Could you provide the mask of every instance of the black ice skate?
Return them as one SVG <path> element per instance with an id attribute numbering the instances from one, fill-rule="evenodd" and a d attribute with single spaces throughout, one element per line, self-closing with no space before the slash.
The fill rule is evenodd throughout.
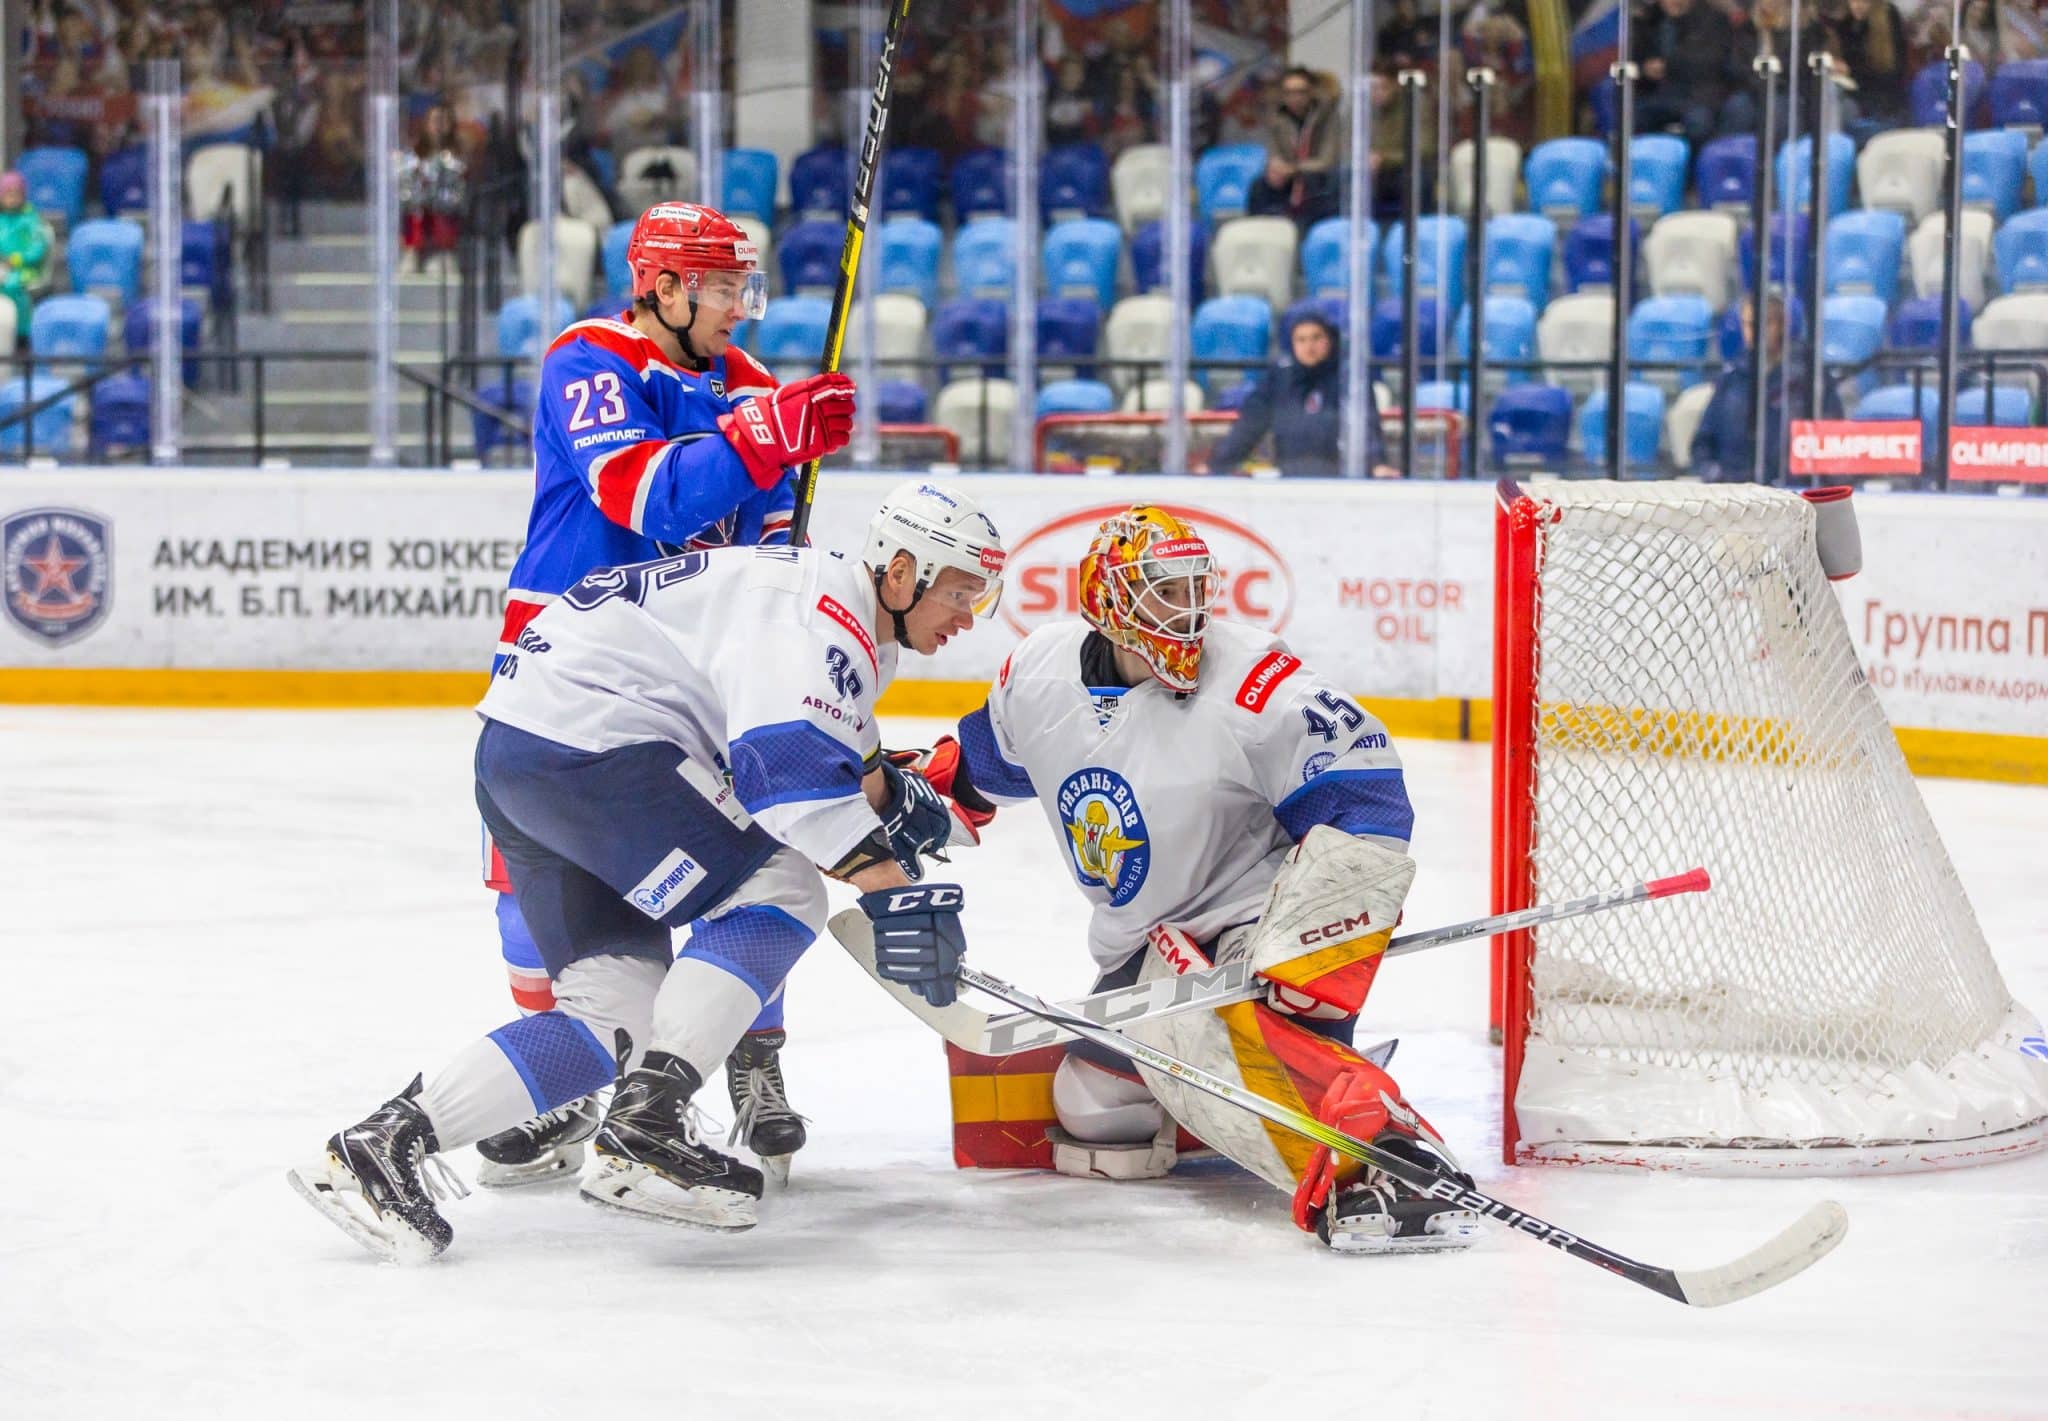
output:
<path id="1" fill-rule="evenodd" d="M 288 1182 L 312 1205 L 365 1248 L 389 1262 L 425 1262 L 444 1251 L 452 1240 L 452 1229 L 435 1207 L 436 1202 L 465 1196 L 468 1190 L 440 1158 L 430 1121 L 415 1100 L 423 1083 L 417 1075 L 407 1089 L 362 1121 L 331 1136 L 321 1161 L 288 1171 Z"/>
<path id="2" fill-rule="evenodd" d="M 603 1122 L 592 1141 L 596 1167 L 581 1184 L 583 1197 L 602 1206 L 692 1227 L 734 1231 L 752 1228 L 758 1220 L 757 1203 L 765 1188 L 762 1173 L 708 1146 L 700 1135 L 691 1099 L 703 1082 L 691 1065 L 667 1052 L 649 1051 L 640 1067 L 621 1078 Z"/>
<path id="3" fill-rule="evenodd" d="M 728 1143 L 742 1143 L 759 1158 L 765 1175 L 779 1184 L 787 1183 L 791 1156 L 806 1143 L 807 1133 L 803 1119 L 789 1105 L 778 1055 L 786 1040 L 786 1031 L 779 1028 L 745 1034 L 726 1062 L 727 1089 L 735 1117 Z"/>
<path id="4" fill-rule="evenodd" d="M 1317 1219 L 1317 1236 L 1335 1252 L 1386 1254 L 1469 1248 L 1481 1230 L 1480 1215 L 1455 1203 L 1425 1195 L 1383 1171 L 1369 1167 L 1359 1181 L 1335 1193 Z M 1425 1145 L 1403 1134 L 1385 1130 L 1371 1143 L 1470 1188 L 1474 1180 Z"/>
<path id="5" fill-rule="evenodd" d="M 593 1094 L 478 1142 L 476 1148 L 482 1160 L 477 1176 L 478 1185 L 491 1188 L 507 1188 L 562 1178 L 579 1170 L 584 1162 L 584 1144 L 597 1130 L 603 1113 L 600 1095 Z"/>

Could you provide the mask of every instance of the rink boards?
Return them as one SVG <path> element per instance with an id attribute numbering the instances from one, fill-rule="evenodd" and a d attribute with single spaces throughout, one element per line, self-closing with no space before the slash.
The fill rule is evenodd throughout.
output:
<path id="1" fill-rule="evenodd" d="M 0 701 L 48 703 L 390 705 L 463 704 L 479 696 L 531 500 L 531 476 L 515 472 L 101 470 L 10 471 L 0 494 L 0 550 L 7 580 L 6 631 L 0 634 Z M 926 661 L 909 661 L 884 706 L 899 713 L 950 714 L 969 708 L 1023 633 L 1077 611 L 1072 568 L 1094 527 L 1107 512 L 1144 499 L 1182 509 L 1209 537 L 1225 575 L 1220 612 L 1275 631 L 1369 701 L 1398 735 L 1480 739 L 1490 732 L 1493 492 L 1489 485 L 990 475 L 970 479 L 1012 551 L 997 621 Z M 1918 771 L 2048 783 L 2048 500 L 1867 493 L 1857 499 L 1866 570 L 1836 589 L 1859 657 Z M 868 512 L 900 476 L 828 474 L 812 528 L 819 544 L 854 551 Z"/>

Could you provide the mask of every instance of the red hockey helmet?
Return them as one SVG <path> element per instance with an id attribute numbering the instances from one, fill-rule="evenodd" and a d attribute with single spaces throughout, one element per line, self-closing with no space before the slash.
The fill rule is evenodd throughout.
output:
<path id="1" fill-rule="evenodd" d="M 757 246 L 739 225 L 715 209 L 692 204 L 665 203 L 650 207 L 635 223 L 625 252 L 634 299 L 652 295 L 660 273 L 674 272 L 697 305 L 738 311 L 751 320 L 764 315 L 767 303 L 766 275 L 760 270 Z"/>

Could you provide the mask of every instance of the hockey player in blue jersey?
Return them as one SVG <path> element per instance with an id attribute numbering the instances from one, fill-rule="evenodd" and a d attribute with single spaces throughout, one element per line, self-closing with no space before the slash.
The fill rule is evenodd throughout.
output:
<path id="1" fill-rule="evenodd" d="M 717 549 L 599 570 L 580 580 L 520 633 L 480 707 L 476 798 L 511 867 L 515 892 L 552 978 L 557 1007 L 507 1023 L 330 1140 L 318 1159 L 288 1174 L 297 1192 L 357 1241 L 386 1259 L 416 1262 L 443 1252 L 453 1235 L 436 1202 L 463 1192 L 439 1154 L 620 1081 L 593 1146 L 598 1159 L 582 1190 L 592 1202 L 672 1223 L 730 1231 L 754 1226 L 763 1174 L 699 1137 L 691 1100 L 823 925 L 828 904 L 819 869 L 854 885 L 875 928 L 881 974 L 935 1000 L 952 986 L 965 946 L 958 886 L 923 882 L 920 855 L 961 839 L 949 806 L 920 774 L 885 762 L 873 708 L 904 650 L 926 656 L 993 613 L 1005 556 L 997 530 L 959 488 L 912 480 L 883 502 L 857 558 L 810 548 Z M 690 922 L 690 945 L 672 961 L 669 932 Z"/>
<path id="2" fill-rule="evenodd" d="M 753 243 L 737 224 L 709 207 L 665 203 L 649 209 L 636 223 L 626 251 L 634 305 L 616 317 L 579 321 L 556 338 L 543 359 L 534 429 L 536 488 L 525 548 L 513 570 L 496 663 L 501 665 L 527 624 L 577 580 L 598 567 L 638 562 L 693 548 L 786 541 L 795 496 L 789 467 L 841 449 L 851 433 L 854 387 L 844 374 L 820 374 L 783 387 L 743 350 L 730 344 L 735 326 L 766 312 L 765 281 Z M 804 1125 L 787 1101 L 781 1072 L 782 1000 L 778 991 L 736 1050 L 726 1070 L 737 1134 L 780 1175 L 804 1140 Z M 497 1188 L 556 1177 L 577 1167 L 598 1119 L 594 1101 L 534 1119 L 479 1143 L 481 1183 Z M 521 916 L 494 845 L 487 854 L 486 882 L 499 892 L 500 937 L 515 1000 L 524 1011 L 546 1011 L 555 1004 L 539 951 Z"/>

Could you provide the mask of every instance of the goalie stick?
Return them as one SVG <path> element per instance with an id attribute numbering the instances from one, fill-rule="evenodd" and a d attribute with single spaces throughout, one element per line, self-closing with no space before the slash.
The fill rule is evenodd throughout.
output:
<path id="1" fill-rule="evenodd" d="M 1066 1012 L 991 975 L 962 966 L 960 981 L 1107 1049 L 1380 1170 L 1426 1196 L 1451 1202 L 1668 1298 L 1695 1307 L 1719 1306 L 1755 1295 L 1796 1276 L 1831 1251 L 1846 1234 L 1847 1211 L 1835 1201 L 1819 1202 L 1773 1238 L 1729 1263 L 1701 1269 L 1673 1269 L 1640 1262 L 1589 1241 L 1507 1203 L 1231 1083 L 1149 1045 Z"/>
<path id="2" fill-rule="evenodd" d="M 1004 1056 L 1073 1039 L 1074 1034 L 1028 1012 L 991 1015 L 961 1002 L 936 1009 L 908 990 L 879 978 L 866 917 L 857 910 L 848 910 L 832 918 L 831 930 L 848 952 L 900 1002 L 957 1048 L 981 1056 Z M 1057 1004 L 1060 1010 L 1099 1025 L 1117 1029 L 1194 1010 L 1216 1008 L 1263 995 L 1267 985 L 1241 960 L 1166 978 L 1107 990 Z M 1382 955 L 1394 957 L 1457 941 L 1546 924 L 1656 898 L 1709 889 L 1711 885 L 1706 869 L 1698 869 L 1552 905 L 1545 905 L 1394 937 Z"/>

